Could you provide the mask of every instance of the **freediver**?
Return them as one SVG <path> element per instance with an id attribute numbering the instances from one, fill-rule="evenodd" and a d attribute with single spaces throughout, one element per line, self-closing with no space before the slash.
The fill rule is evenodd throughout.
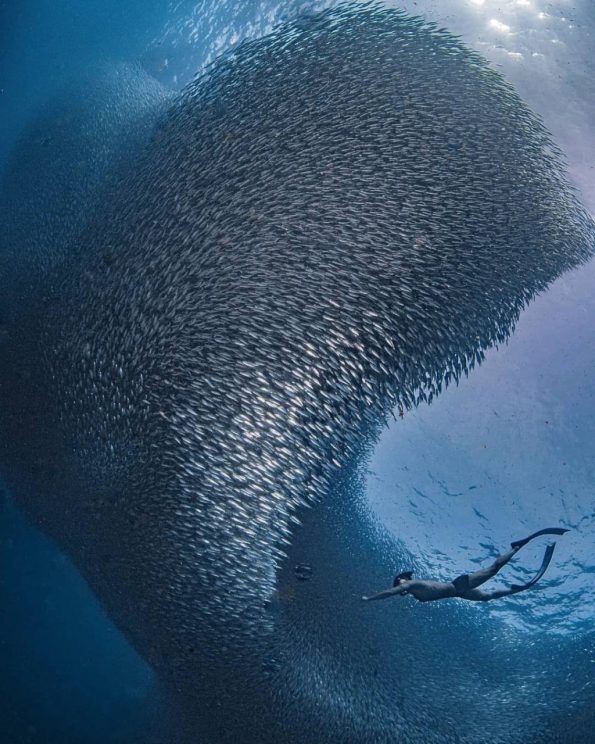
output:
<path id="1" fill-rule="evenodd" d="M 391 588 L 368 597 L 361 597 L 366 601 L 382 599 L 392 596 L 403 596 L 410 595 L 420 602 L 425 602 L 451 598 L 460 598 L 471 601 L 487 601 L 512 595 L 529 589 L 539 581 L 549 565 L 555 548 L 555 542 L 547 547 L 539 571 L 528 583 L 521 585 L 513 584 L 509 588 L 487 592 L 482 591 L 477 588 L 496 575 L 525 544 L 537 537 L 543 535 L 561 535 L 570 530 L 562 528 L 545 528 L 522 540 L 512 542 L 510 551 L 498 556 L 492 565 L 473 573 L 463 574 L 450 582 L 441 582 L 423 579 L 414 579 L 411 571 L 400 573 L 395 578 Z"/>

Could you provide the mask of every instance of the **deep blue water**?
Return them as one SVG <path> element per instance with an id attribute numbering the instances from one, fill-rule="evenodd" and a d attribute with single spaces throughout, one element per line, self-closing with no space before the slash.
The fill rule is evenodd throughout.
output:
<path id="1" fill-rule="evenodd" d="M 560 279 L 525 312 L 509 345 L 489 352 L 483 366 L 431 404 L 399 418 L 384 433 L 369 464 L 367 487 L 370 514 L 395 534 L 427 574 L 444 580 L 486 561 L 514 539 L 550 523 L 571 527 L 572 532 L 559 541 L 554 562 L 543 583 L 543 591 L 526 595 L 526 601 L 467 608 L 470 613 L 492 615 L 531 643 L 543 637 L 581 649 L 581 672 L 567 681 L 579 700 L 593 700 L 593 680 L 583 671 L 595 663 L 595 562 L 593 550 L 595 519 L 595 338 L 595 269 L 593 263 Z M 78 573 L 55 545 L 25 522 L 3 494 L 0 515 L 0 743 L 119 742 L 145 741 L 160 711 L 153 673 L 109 620 Z M 0 3 L 0 166 L 34 113 L 68 82 L 99 62 L 129 62 L 138 64 L 170 90 L 180 88 L 204 64 L 243 37 L 261 35 L 276 22 L 326 3 L 158 2 L 154 0 L 83 3 L 63 1 Z M 569 158 L 569 171 L 588 208 L 595 211 L 595 90 L 590 79 L 595 21 L 590 3 L 458 2 L 399 3 L 450 27 L 497 64 L 544 119 Z M 509 580 L 522 578 L 539 563 L 542 545 L 529 548 L 504 577 Z"/>

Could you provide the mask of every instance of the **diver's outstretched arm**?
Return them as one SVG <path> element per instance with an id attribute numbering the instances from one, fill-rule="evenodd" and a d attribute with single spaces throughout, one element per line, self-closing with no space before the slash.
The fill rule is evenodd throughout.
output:
<path id="1" fill-rule="evenodd" d="M 399 595 L 403 596 L 408 592 L 401 587 L 393 587 L 391 588 L 370 596 L 363 596 L 362 599 L 366 601 L 377 600 L 387 598 L 391 596 Z"/>

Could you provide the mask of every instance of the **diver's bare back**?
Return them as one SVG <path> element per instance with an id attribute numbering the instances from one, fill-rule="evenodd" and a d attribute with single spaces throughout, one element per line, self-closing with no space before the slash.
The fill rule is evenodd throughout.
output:
<path id="1" fill-rule="evenodd" d="M 455 586 L 452 582 L 439 582 L 431 580 L 413 579 L 403 581 L 391 588 L 368 597 L 361 597 L 365 600 L 376 600 L 385 598 L 396 595 L 401 596 L 410 595 L 421 602 L 434 601 L 458 596 Z"/>
<path id="2" fill-rule="evenodd" d="M 401 587 L 401 593 L 405 592 L 421 602 L 431 601 L 449 598 L 457 596 L 457 592 L 452 582 L 440 582 L 429 580 L 414 580 L 405 581 Z"/>

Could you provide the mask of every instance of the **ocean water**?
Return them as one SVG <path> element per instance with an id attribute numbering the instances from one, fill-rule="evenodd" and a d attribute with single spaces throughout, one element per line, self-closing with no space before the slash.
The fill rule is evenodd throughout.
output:
<path id="1" fill-rule="evenodd" d="M 594 556 L 595 494 L 595 266 L 592 262 L 559 278 L 524 311 L 509 342 L 487 352 L 484 363 L 429 404 L 393 417 L 365 464 L 361 521 L 394 537 L 400 552 L 384 554 L 387 586 L 406 557 L 418 574 L 445 580 L 488 562 L 511 542 L 544 526 L 559 525 L 571 530 L 558 540 L 552 564 L 537 590 L 501 602 L 457 608 L 476 632 L 477 695 L 481 695 L 481 678 L 504 676 L 512 650 L 489 656 L 493 648 L 520 649 L 524 664 L 534 664 L 536 676 L 552 674 L 551 697 L 526 703 L 549 709 L 551 742 L 587 744 L 595 718 L 595 560 Z M 162 724 L 171 715 L 152 670 L 112 622 L 68 558 L 50 539 L 23 519 L 3 489 L 0 512 L 0 744 L 67 743 L 169 741 Z M 258 38 L 279 23 L 320 10 L 333 2 L 242 2 L 231 0 L 194 2 L 120 1 L 90 3 L 25 1 L 0 5 L 0 170 L 7 169 L 22 134 L 50 101 L 104 64 L 127 65 L 161 84 L 167 96 L 176 92 L 219 55 L 245 39 Z M 569 175 L 588 210 L 595 215 L 595 10 L 590 0 L 580 2 L 529 0 L 422 0 L 391 4 L 445 26 L 490 60 L 543 120 L 567 158 Z M 538 568 L 546 539 L 525 548 L 493 585 L 525 580 Z M 427 650 L 419 666 L 430 680 L 440 675 L 440 649 Z M 411 671 L 412 686 L 424 686 L 424 673 Z M 384 625 L 390 627 L 391 607 L 380 608 Z M 385 587 L 362 585 L 362 593 Z M 67 110 L 61 126 L 71 126 Z M 34 146 L 46 148 L 43 135 Z M 357 568 L 365 578 L 366 565 Z"/>

